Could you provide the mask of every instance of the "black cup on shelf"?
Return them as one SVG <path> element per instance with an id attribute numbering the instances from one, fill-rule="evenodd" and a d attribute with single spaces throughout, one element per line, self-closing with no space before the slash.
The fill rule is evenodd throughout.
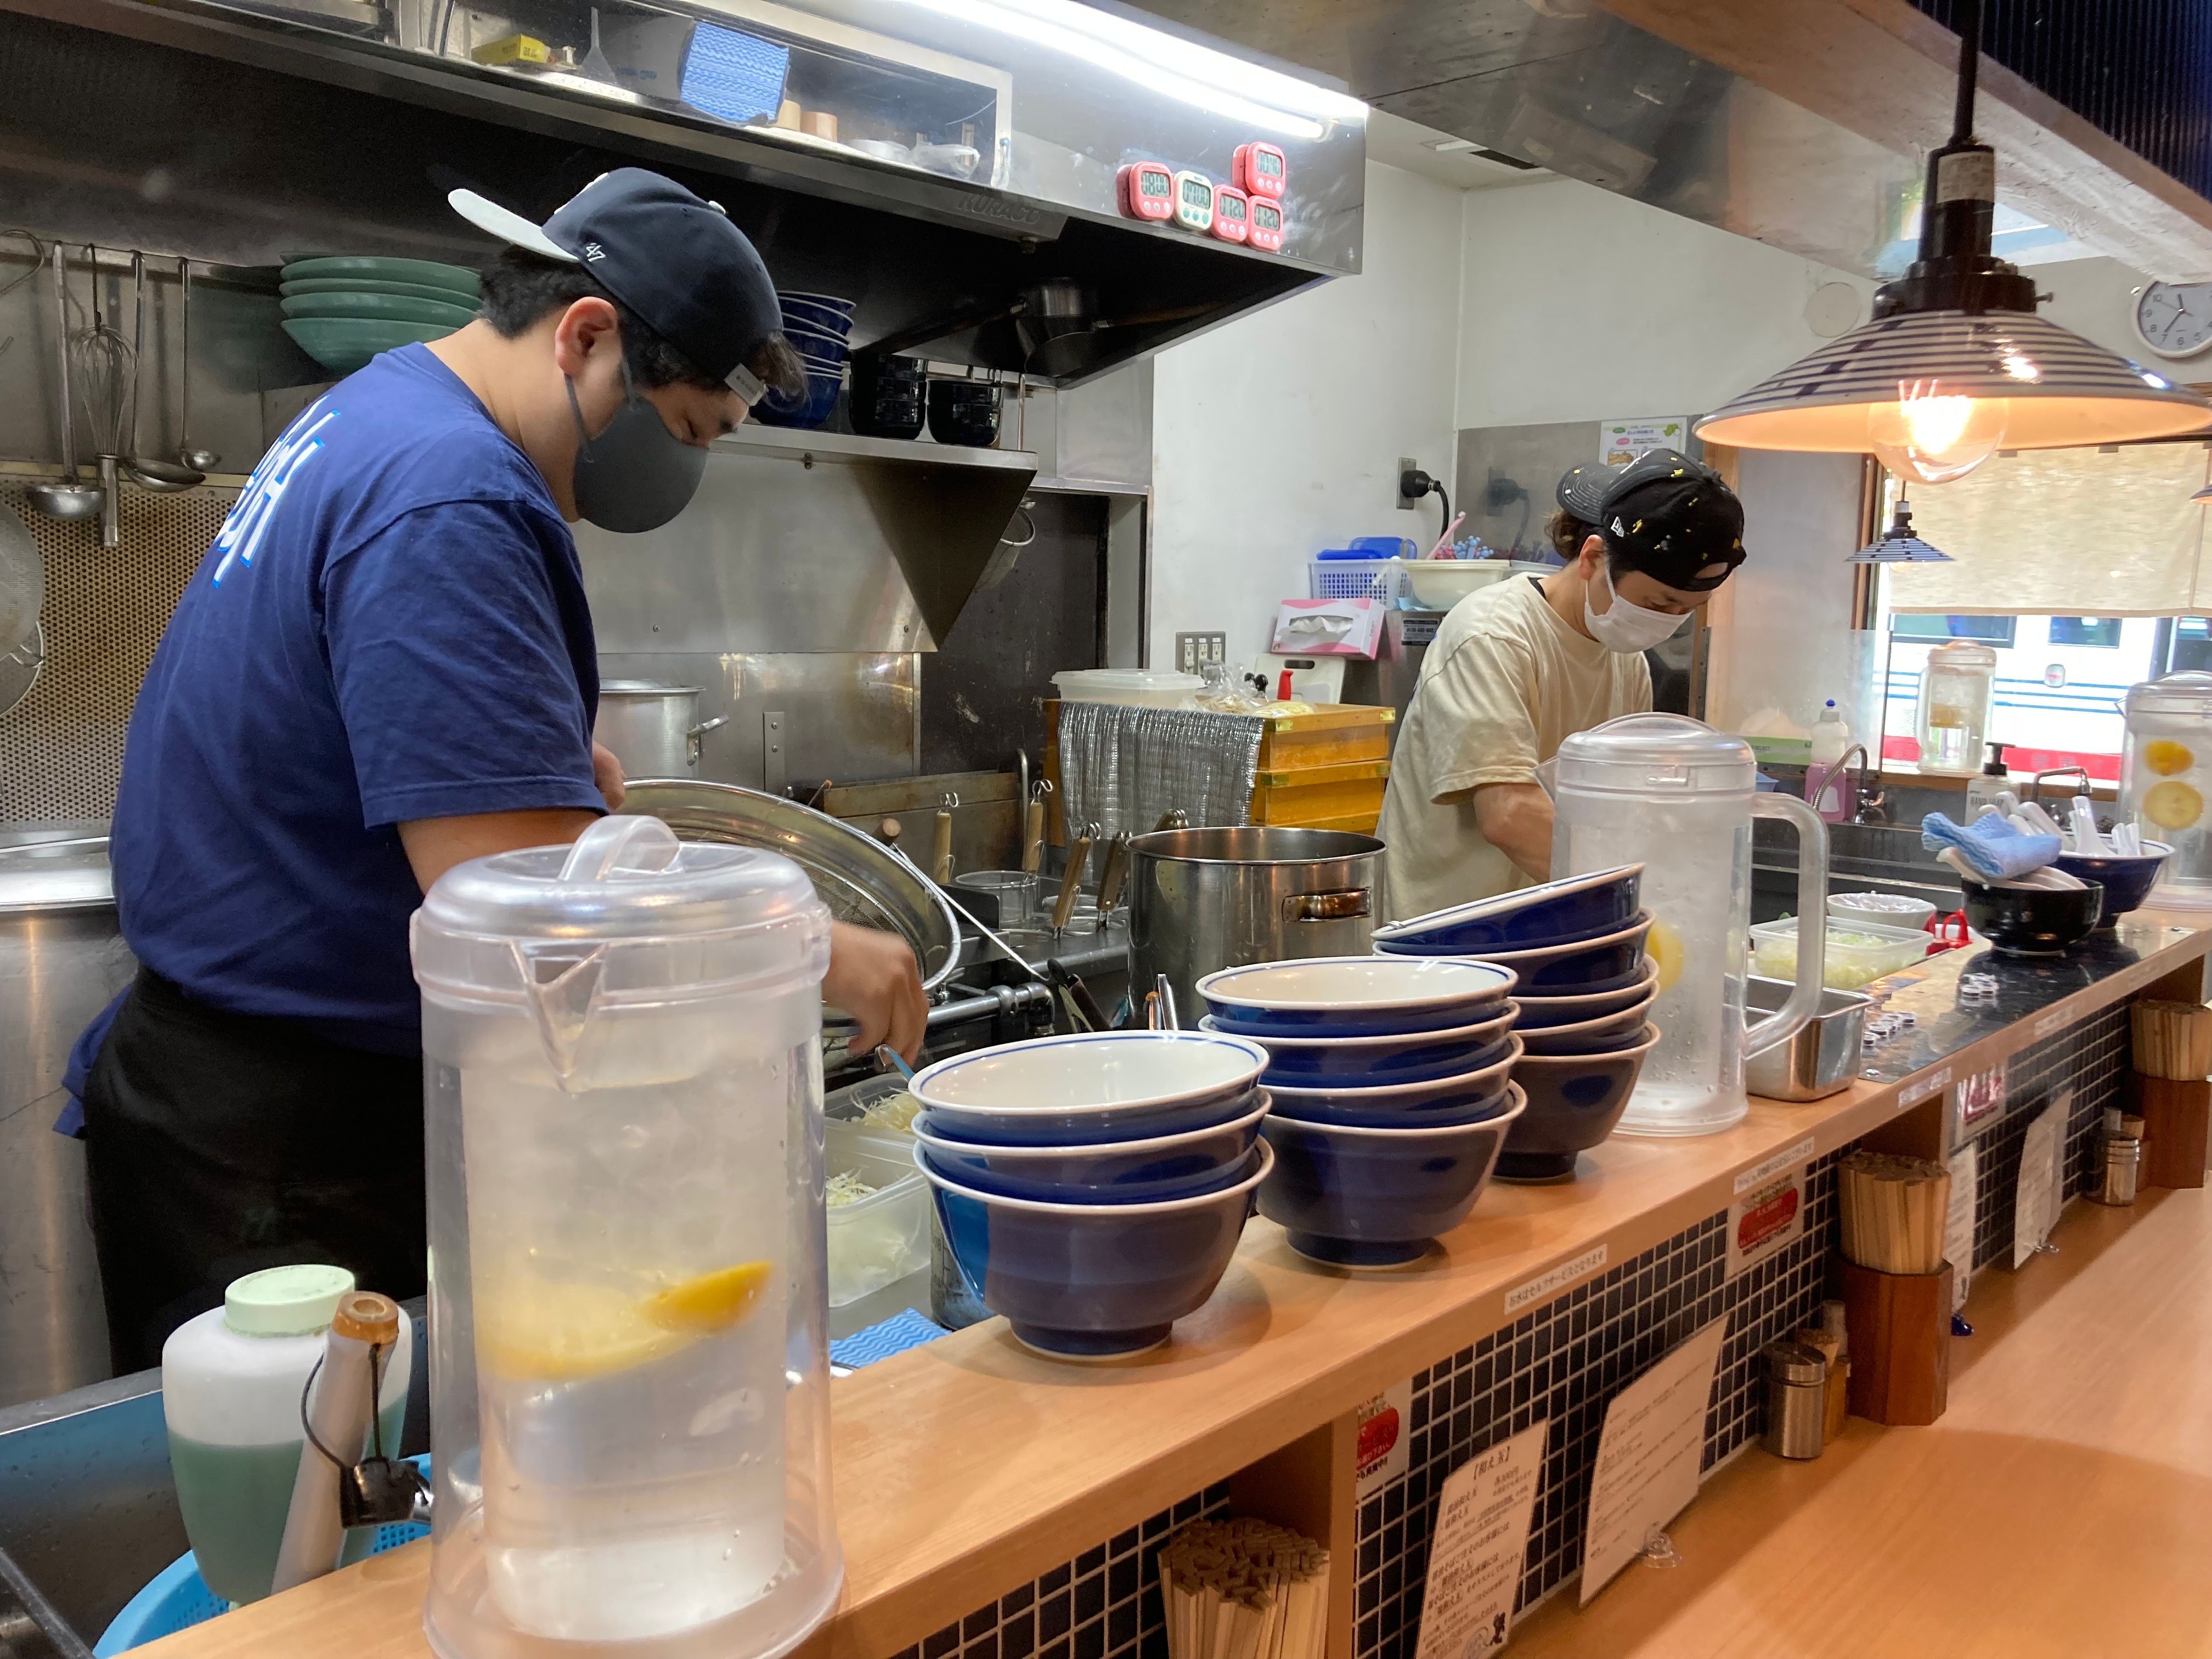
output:
<path id="1" fill-rule="evenodd" d="M 1000 424 L 1001 398 L 1000 387 L 994 382 L 962 380 L 936 380 L 928 385 L 928 422 L 931 434 L 940 443 L 976 447 L 992 447 L 996 441 Z"/>
<path id="2" fill-rule="evenodd" d="M 854 431 L 863 435 L 913 440 L 923 427 L 927 383 L 926 365 L 919 359 L 864 353 L 852 357 L 849 415 Z"/>

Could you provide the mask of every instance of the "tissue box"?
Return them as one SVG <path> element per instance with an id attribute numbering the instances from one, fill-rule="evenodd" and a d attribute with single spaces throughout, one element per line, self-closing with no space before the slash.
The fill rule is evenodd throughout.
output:
<path id="1" fill-rule="evenodd" d="M 1279 654 L 1352 656 L 1373 659 L 1388 606 L 1385 601 L 1371 598 L 1287 599 L 1279 605 L 1270 650 Z"/>

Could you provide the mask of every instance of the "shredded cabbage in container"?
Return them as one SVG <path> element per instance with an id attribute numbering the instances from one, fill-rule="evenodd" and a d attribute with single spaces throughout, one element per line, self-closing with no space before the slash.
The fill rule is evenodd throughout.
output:
<path id="1" fill-rule="evenodd" d="M 828 1207 L 834 1209 L 869 1196 L 878 1189 L 854 1171 L 846 1170 L 830 1176 L 825 1183 L 825 1196 Z"/>
<path id="2" fill-rule="evenodd" d="M 911 1133 L 914 1119 L 921 1109 L 921 1102 L 908 1091 L 902 1091 L 869 1103 L 863 1109 L 861 1121 L 866 1124 L 901 1133 Z"/>

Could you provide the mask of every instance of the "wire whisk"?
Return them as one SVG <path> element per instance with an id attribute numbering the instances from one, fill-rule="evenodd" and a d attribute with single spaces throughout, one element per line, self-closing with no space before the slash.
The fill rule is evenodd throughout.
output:
<path id="1" fill-rule="evenodd" d="M 106 319 L 100 302 L 100 279 L 96 249 L 87 249 L 94 277 L 92 324 L 72 333 L 70 341 L 83 410 L 100 455 L 120 456 L 127 446 L 137 356 L 128 338 Z"/>

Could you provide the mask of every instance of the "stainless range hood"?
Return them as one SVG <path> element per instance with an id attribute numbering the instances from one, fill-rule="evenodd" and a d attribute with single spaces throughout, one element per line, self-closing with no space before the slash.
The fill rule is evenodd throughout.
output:
<path id="1" fill-rule="evenodd" d="M 475 260 L 486 250 L 444 207 L 445 191 L 460 184 L 538 216 L 608 167 L 629 161 L 662 167 L 722 203 L 761 246 L 781 285 L 857 298 L 856 344 L 881 343 L 1072 384 L 1323 277 L 1359 269 L 1365 107 L 1346 94 L 1072 0 L 501 0 L 487 8 L 430 0 L 1 0 L 0 77 L 11 90 L 0 119 L 0 180 L 11 221 L 82 240 L 131 241 L 232 265 L 270 264 L 307 247 Z M 1230 182 L 1240 145 L 1273 144 L 1288 163 L 1282 248 L 1268 252 L 1127 216 L 1116 191 L 1121 168 L 1142 160 Z M 1024 321 L 1041 291 L 1079 296 L 1047 346 Z"/>

